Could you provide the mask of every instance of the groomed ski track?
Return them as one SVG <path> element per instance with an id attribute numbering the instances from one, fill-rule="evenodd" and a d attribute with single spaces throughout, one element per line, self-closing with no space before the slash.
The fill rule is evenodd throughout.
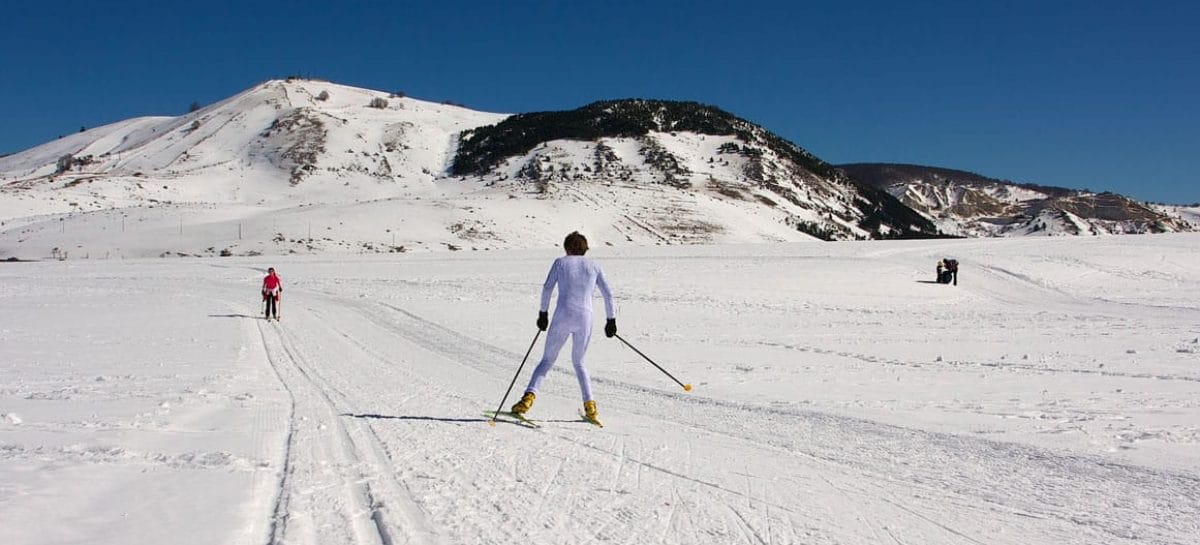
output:
<path id="1" fill-rule="evenodd" d="M 541 542 L 554 536 L 593 536 L 597 541 L 623 543 L 1169 543 L 1195 530 L 1200 514 L 1200 480 L 1196 476 L 1146 469 L 981 439 L 927 432 L 827 414 L 729 402 L 597 378 L 605 415 L 622 423 L 600 431 L 573 418 L 574 391 L 568 364 L 559 367 L 553 401 L 538 400 L 539 431 L 501 423 L 490 429 L 477 414 L 501 394 L 505 376 L 520 360 L 519 341 L 504 349 L 395 305 L 318 293 L 291 294 L 305 303 L 281 324 L 258 323 L 271 363 L 296 399 L 283 501 L 300 490 L 319 489 L 310 508 L 277 510 L 280 543 L 458 543 L 478 535 L 485 543 Z M 304 467 L 315 463 L 342 469 L 315 481 Z M 320 506 L 339 505 L 335 514 Z"/>
<path id="2" fill-rule="evenodd" d="M 775 401 L 731 400 L 710 394 L 702 369 L 675 360 L 673 370 L 698 383 L 695 392 L 684 393 L 651 369 L 636 380 L 614 378 L 614 367 L 644 365 L 617 346 L 594 349 L 590 360 L 604 429 L 577 420 L 578 394 L 565 353 L 532 412 L 540 430 L 502 422 L 491 428 L 480 412 L 494 408 L 532 337 L 537 278 L 524 278 L 526 269 L 539 271 L 549 260 L 522 255 L 498 262 L 504 273 L 485 276 L 486 264 L 425 258 L 426 263 L 391 267 L 385 279 L 333 273 L 329 262 L 277 264 L 286 282 L 280 322 L 260 320 L 261 308 L 237 303 L 253 295 L 254 266 L 189 262 L 177 273 L 204 297 L 189 312 L 220 318 L 216 327 L 235 327 L 249 366 L 258 368 L 262 393 L 255 429 L 273 485 L 247 490 L 243 543 L 292 544 L 618 543 L 1059 544 L 1183 544 L 1200 534 L 1200 477 L 1195 472 L 1142 465 L 971 434 L 932 431 Z M 1028 279 L 966 258 L 959 292 L 1007 307 L 1055 297 L 1054 308 L 1068 315 L 1091 307 L 1093 320 L 1126 305 L 1122 301 L 1103 308 L 1064 289 L 1030 291 Z M 638 309 L 683 304 L 638 288 L 627 271 L 618 289 L 622 334 L 650 351 L 669 352 L 673 342 L 702 344 L 675 324 L 637 325 Z M 822 355 L 888 368 L 932 363 L 917 354 L 882 358 L 858 351 L 779 343 L 771 349 L 794 350 L 797 360 Z M 942 250 L 914 245 L 895 255 L 857 255 L 849 260 L 896 260 L 921 268 Z M 1173 380 L 1194 388 L 1193 374 L 1105 377 L 1125 380 Z M 540 340 L 506 405 L 512 403 L 542 351 Z M 996 368 L 982 359 L 953 362 L 953 368 Z M 1051 373 L 1032 365 L 1013 362 L 1012 373 Z M 439 275 L 439 271 L 466 268 L 474 273 Z M 1194 308 L 1172 310 L 1195 318 Z M 593 347 L 609 341 L 596 332 Z M 673 264 L 666 256 L 652 270 Z M 690 302 L 705 305 L 705 294 Z"/>

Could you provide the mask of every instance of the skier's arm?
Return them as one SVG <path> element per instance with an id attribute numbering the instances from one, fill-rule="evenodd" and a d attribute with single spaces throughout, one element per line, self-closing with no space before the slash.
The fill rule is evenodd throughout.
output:
<path id="1" fill-rule="evenodd" d="M 606 318 L 611 319 L 615 319 L 615 307 L 612 296 L 611 291 L 602 271 L 598 267 L 597 278 L 597 286 L 601 293 L 605 306 L 606 314 Z"/>
<path id="2" fill-rule="evenodd" d="M 547 312 L 549 307 L 550 299 L 553 291 L 558 281 L 559 267 L 559 262 L 557 259 L 553 264 L 544 283 L 540 301 L 539 312 Z"/>

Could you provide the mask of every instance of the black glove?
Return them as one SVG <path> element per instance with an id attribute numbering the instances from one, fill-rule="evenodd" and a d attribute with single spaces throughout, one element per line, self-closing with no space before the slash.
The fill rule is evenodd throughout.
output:
<path id="1" fill-rule="evenodd" d="M 537 326 L 540 331 L 546 331 L 548 326 L 548 313 L 544 311 L 540 311 L 538 316 L 537 323 L 536 321 Z"/>
<path id="2" fill-rule="evenodd" d="M 615 336 L 617 332 L 616 322 L 615 318 L 609 318 L 606 322 L 604 329 L 606 337 L 611 338 Z"/>

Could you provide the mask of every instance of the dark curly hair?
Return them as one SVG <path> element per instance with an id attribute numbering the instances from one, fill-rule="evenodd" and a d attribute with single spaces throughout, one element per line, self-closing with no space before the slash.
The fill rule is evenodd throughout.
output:
<path id="1" fill-rule="evenodd" d="M 563 246 L 568 255 L 573 255 L 582 256 L 588 251 L 588 243 L 585 237 L 577 231 L 575 231 L 566 236 Z"/>

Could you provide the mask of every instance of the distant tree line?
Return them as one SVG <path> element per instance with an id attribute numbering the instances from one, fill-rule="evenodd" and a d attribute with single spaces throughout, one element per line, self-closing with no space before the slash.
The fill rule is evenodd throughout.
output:
<path id="1" fill-rule="evenodd" d="M 854 204 L 865 216 L 859 223 L 860 227 L 881 234 L 875 238 L 896 238 L 900 239 L 921 238 L 946 238 L 932 221 L 882 189 L 871 185 L 850 180 L 856 186 L 863 199 L 855 199 Z M 895 229 L 899 227 L 895 232 L 884 234 L 883 224 L 889 224 Z"/>
<path id="2" fill-rule="evenodd" d="M 486 172 L 508 157 L 525 154 L 543 142 L 560 139 L 589 141 L 607 137 L 641 137 L 651 131 L 684 131 L 714 135 L 728 135 L 737 133 L 740 120 L 728 113 L 713 107 L 694 102 L 643 100 L 616 100 L 596 102 L 574 110 L 529 113 L 512 116 L 497 124 L 478 128 L 464 135 L 458 154 L 452 166 L 452 174 L 465 175 Z"/>
<path id="3" fill-rule="evenodd" d="M 627 99 L 595 102 L 574 110 L 526 113 L 512 116 L 494 125 L 481 127 L 463 134 L 458 152 L 451 167 L 451 174 L 463 176 L 488 172 L 507 158 L 525 154 L 544 142 L 555 140 L 573 140 L 594 141 L 601 138 L 629 138 L 643 136 L 650 132 L 688 132 L 710 135 L 732 135 L 749 144 L 760 144 L 799 167 L 823 178 L 857 188 L 862 197 L 854 203 L 864 214 L 863 228 L 882 233 L 881 226 L 887 224 L 894 237 L 939 237 L 939 231 L 931 221 L 886 192 L 858 181 L 785 139 L 716 107 L 697 102 Z M 736 152 L 749 156 L 761 154 L 760 148 L 742 146 Z M 813 230 L 814 236 L 827 237 L 832 233 Z M 721 149 L 731 152 L 736 148 L 730 147 Z"/>

